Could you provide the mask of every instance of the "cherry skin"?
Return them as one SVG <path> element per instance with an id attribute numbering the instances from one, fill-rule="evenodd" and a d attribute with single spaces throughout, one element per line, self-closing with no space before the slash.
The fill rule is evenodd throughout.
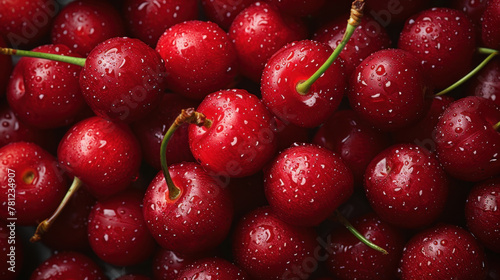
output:
<path id="1" fill-rule="evenodd" d="M 342 110 L 334 113 L 317 131 L 313 139 L 313 143 L 331 150 L 341 157 L 343 161 L 348 167 L 352 171 L 355 184 L 361 186 L 363 182 L 363 176 L 368 165 L 373 158 L 390 145 L 390 143 L 388 135 L 374 128 L 363 120 L 352 110 Z"/>
<path id="2" fill-rule="evenodd" d="M 499 34 L 500 30 L 500 0 L 489 0 L 486 8 L 482 17 L 482 25 L 481 32 L 482 40 L 486 47 L 497 49 L 500 49 L 500 40 L 497 35 Z"/>
<path id="3" fill-rule="evenodd" d="M 166 0 L 127 0 L 123 5 L 124 15 L 127 21 L 128 28 L 133 36 L 141 40 L 150 46 L 155 47 L 160 37 L 166 29 L 178 23 L 190 20 L 194 20 L 198 18 L 198 9 L 196 0 L 186 0 L 182 1 Z"/>
<path id="4" fill-rule="evenodd" d="M 333 211 L 346 201 L 353 192 L 353 179 L 352 174 L 341 158 L 328 149 L 310 144 L 304 144 L 287 149 L 280 153 L 270 164 L 266 170 L 265 179 L 265 191 L 267 199 L 275 215 L 285 222 L 299 226 L 315 226 L 319 224 L 331 215 Z"/>
<path id="5" fill-rule="evenodd" d="M 284 13 L 289 14 L 293 16 L 300 16 L 300 17 L 313 15 L 319 12 L 324 5 L 328 1 L 324 0 L 264 0 L 275 6 Z"/>
<path id="6" fill-rule="evenodd" d="M 446 8 L 434 8 L 420 12 L 408 19 L 399 37 L 398 47 L 402 49 L 410 52 L 417 56 L 426 72 L 429 73 L 429 78 L 431 82 L 435 87 L 440 89 L 448 87 L 466 74 L 469 70 L 475 49 L 475 34 L 473 29 L 473 25 L 466 15 L 462 12 L 457 10 Z"/>
<path id="7" fill-rule="evenodd" d="M 191 123 L 189 127 L 189 141 L 191 152 L 199 163 L 213 176 L 236 177 L 244 177 L 254 174 L 262 169 L 265 164 L 272 159 L 276 152 L 276 139 L 272 125 L 273 116 L 258 98 L 244 90 L 236 89 L 215 92 L 207 96 L 196 110 L 212 121 L 211 128 L 200 127 Z"/>
<path id="8" fill-rule="evenodd" d="M 497 208 L 500 203 L 500 178 L 496 176 L 496 178 L 476 185 L 469 193 L 465 207 L 465 213 L 467 221 L 467 227 L 479 240 L 483 244 L 489 249 L 500 254 L 500 235 L 497 233 L 500 232 L 500 210 Z"/>
<path id="9" fill-rule="evenodd" d="M 160 157 L 158 156 L 160 152 L 161 143 L 168 129 L 183 108 L 197 107 L 198 103 L 176 94 L 164 94 L 161 98 L 156 108 L 149 114 L 145 117 L 133 123 L 132 128 L 141 145 L 144 160 L 150 165 L 157 170 L 161 169 Z M 184 161 L 191 162 L 195 161 L 189 147 L 188 132 L 188 125 L 182 125 L 171 138 L 167 147 L 167 162 L 170 164 L 183 162 Z"/>
<path id="10" fill-rule="evenodd" d="M 332 52 L 331 48 L 324 44 L 309 40 L 304 40 L 291 43 L 278 50 L 268 61 L 262 75 L 261 86 L 262 100 L 273 114 L 282 120 L 303 127 L 315 127 L 324 122 L 338 107 L 345 91 L 346 81 L 343 69 L 339 61 L 335 61 L 326 71 L 311 87 L 307 94 L 302 95 L 296 90 L 297 84 L 306 80 L 326 61 Z"/>
<path id="11" fill-rule="evenodd" d="M 215 23 L 198 21 L 194 20 L 177 24 L 167 29 L 158 41 L 156 49 L 163 59 L 165 64 L 167 74 L 166 79 L 169 89 L 177 93 L 182 94 L 188 98 L 200 100 L 210 93 L 228 87 L 234 83 L 238 70 L 236 51 L 233 44 L 225 32 L 218 26 Z"/>
<path id="12" fill-rule="evenodd" d="M 434 132 L 438 159 L 448 173 L 454 177 L 462 180 L 474 182 L 480 181 L 499 174 L 500 170 L 499 150 L 500 144 L 500 133 L 494 128 L 500 119 L 500 111 L 496 105 L 490 100 L 479 97 L 471 96 L 457 100 L 448 107 L 441 116 Z"/>
<path id="13" fill-rule="evenodd" d="M 214 248 L 224 240 L 229 231 L 233 215 L 233 206 L 228 192 L 217 184 L 215 180 L 206 173 L 201 166 L 195 163 L 172 164 L 169 168 L 169 172 L 176 187 L 180 189 L 180 195 L 174 199 L 170 198 L 168 188 L 162 170 L 158 173 L 149 186 L 143 199 L 143 212 L 148 228 L 159 245 L 166 249 L 183 254 L 193 254 L 205 252 Z"/>
<path id="14" fill-rule="evenodd" d="M 48 259 L 37 267 L 31 275 L 30 280 L 57 280 L 76 279 L 99 280 L 109 279 L 104 274 L 101 269 L 96 263 L 86 256 L 80 253 L 68 251 L 69 252 L 63 252 L 53 255 Z"/>
<path id="15" fill-rule="evenodd" d="M 43 130 L 38 129 L 28 126 L 18 119 L 16 115 L 12 110 L 7 103 L 0 104 L 0 148 L 10 143 L 23 141 L 26 142 L 31 142 L 40 145 L 45 142 L 43 138 L 47 136 Z"/>
<path id="16" fill-rule="evenodd" d="M 80 85 L 84 98 L 96 115 L 118 121 L 129 122 L 143 117 L 153 109 L 165 89 L 166 71 L 161 57 L 151 48 L 144 43 L 136 39 L 124 38 L 112 38 L 101 43 L 91 51 L 80 74 Z"/>
<path id="17" fill-rule="evenodd" d="M 488 0 L 456 0 L 451 3 L 452 8 L 463 11 L 468 17 L 474 25 L 476 31 L 477 37 L 481 38 L 480 31 L 481 33 L 481 18 L 487 6 Z"/>
<path id="18" fill-rule="evenodd" d="M 373 242 L 387 250 L 388 254 L 385 255 L 370 248 L 360 241 L 344 227 L 331 233 L 331 242 L 327 250 L 329 254 L 326 265 L 331 274 L 335 276 L 335 279 L 387 279 L 397 279 L 397 270 L 398 266 L 405 242 L 403 234 L 398 229 L 383 221 L 373 213 L 369 213 L 357 219 L 353 222 L 353 226 L 364 236 Z"/>
<path id="19" fill-rule="evenodd" d="M 256 82 L 259 82 L 266 63 L 275 52 L 288 43 L 300 40 L 305 39 L 307 35 L 307 31 L 303 23 L 281 14 L 279 10 L 271 5 L 264 2 L 256 2 L 239 13 L 234 20 L 229 30 L 229 35 L 233 42 L 236 49 L 242 75 L 247 77 Z"/>
<path id="20" fill-rule="evenodd" d="M 411 16 L 425 8 L 429 4 L 430 0 L 400 0 L 397 2 L 390 2 L 382 0 L 374 0 L 372 1 L 366 1 L 366 14 L 368 14 L 375 18 L 380 24 L 386 27 L 397 27 L 402 24 Z"/>
<path id="21" fill-rule="evenodd" d="M 245 272 L 235 265 L 226 260 L 219 258 L 212 257 L 198 260 L 186 266 L 176 279 L 180 280 L 201 279 L 228 280 L 239 280 L 250 279 Z"/>
<path id="22" fill-rule="evenodd" d="M 377 214 L 384 220 L 395 225 L 406 228 L 417 228 L 429 225 L 438 218 L 444 208 L 448 192 L 448 182 L 444 171 L 435 157 L 415 144 L 396 144 L 383 151 L 372 160 L 368 166 L 365 175 L 365 192 L 370 204 Z"/>
<path id="23" fill-rule="evenodd" d="M 225 30 L 228 30 L 234 19 L 242 10 L 249 6 L 258 0 L 242 0 L 238 1 L 230 0 L 201 0 L 202 7 L 205 14 L 210 21 L 214 22 L 218 25 Z"/>
<path id="24" fill-rule="evenodd" d="M 4 37 L 9 44 L 15 48 L 29 48 L 39 44 L 46 36 L 49 32 L 53 17 L 55 17 L 58 11 L 60 5 L 54 0 L 38 0 L 28 1 L 6 0 L 0 3 L 0 10 L 3 11 L 0 20 L 0 37 Z"/>
<path id="25" fill-rule="evenodd" d="M 485 264 L 486 258 L 482 249 L 475 238 L 468 231 L 456 226 L 443 224 L 425 230 L 413 236 L 405 246 L 400 264 L 400 277 L 402 280 L 413 279 L 455 279 L 459 280 L 478 279 L 486 279 L 486 269 Z"/>
<path id="26" fill-rule="evenodd" d="M 339 57 L 344 60 L 344 65 L 347 69 L 345 70 L 348 77 L 362 61 L 372 53 L 390 47 L 391 41 L 384 27 L 382 26 L 369 15 L 364 15 L 360 24 L 343 50 L 340 54 Z M 326 24 L 320 28 L 314 33 L 313 40 L 328 44 L 333 50 L 339 45 L 342 40 L 346 30 L 346 22 L 349 16 L 342 16 Z"/>
<path id="27" fill-rule="evenodd" d="M 481 97 L 492 100 L 496 105 L 500 107 L 500 59 L 494 59 L 485 66 L 472 80 L 469 86 L 467 91 L 469 95 L 473 95 Z"/>
<path id="28" fill-rule="evenodd" d="M 94 0 L 79 0 L 70 3 L 64 7 L 54 20 L 53 26 L 51 32 L 51 39 L 53 44 L 63 44 L 69 47 L 74 51 L 82 55 L 87 56 L 93 48 L 102 42 L 108 39 L 125 35 L 125 33 L 120 15 L 111 5 L 105 2 Z"/>
<path id="29" fill-rule="evenodd" d="M 62 199 L 68 187 L 68 181 L 62 170 L 53 156 L 35 144 L 23 142 L 18 142 L 7 145 L 0 149 L 0 170 L 2 186 L 1 199 L 5 204 L 4 208 L 0 210 L 0 217 L 5 220 L 12 216 L 7 206 L 7 201 L 14 196 L 16 202 L 14 215 L 17 219 L 16 223 L 19 225 L 35 225 L 50 215 L 55 210 Z"/>
<path id="30" fill-rule="evenodd" d="M 232 247 L 233 255 L 237 265 L 244 269 L 249 275 L 255 279 L 267 280 L 274 279 L 291 279 L 294 277 L 308 278 L 307 272 L 302 271 L 302 265 L 305 260 L 309 258 L 313 258 L 313 252 L 318 246 L 316 242 L 316 234 L 312 228 L 304 227 L 296 227 L 284 222 L 277 217 L 269 207 L 262 207 L 254 210 L 245 215 L 236 226 L 232 241 Z"/>
<path id="31" fill-rule="evenodd" d="M 378 128 L 387 131 L 392 131 L 413 124 L 423 117 L 428 110 L 431 102 L 430 95 L 431 91 L 427 83 L 427 78 L 417 58 L 410 53 L 399 49 L 389 49 L 376 52 L 367 57 L 356 69 L 351 77 L 348 98 L 352 108 L 363 119 Z"/>
<path id="32" fill-rule="evenodd" d="M 0 223 L 0 248 L 2 248 L 0 258 L 0 275 L 1 279 L 6 280 L 12 280 L 19 279 L 18 276 L 23 268 L 24 256 L 24 251 L 21 245 L 21 240 L 17 237 L 12 235 L 12 230 L 16 231 L 15 230 L 15 226 L 13 229 L 12 224 L 8 227 L 9 223 L 2 220 Z M 8 270 L 14 263 L 15 268 L 15 272 Z M 14 250 L 11 252 L 11 246 L 14 246 Z"/>
<path id="33" fill-rule="evenodd" d="M 7 91 L 7 99 L 12 109 L 24 123 L 37 128 L 51 128 L 65 126 L 71 124 L 76 118 L 85 108 L 85 102 L 80 89 L 78 81 L 78 76 L 81 72 L 81 67 L 66 63 L 37 58 L 23 57 L 15 67 Z M 32 51 L 47 53 L 58 54 L 68 56 L 79 57 L 81 56 L 73 52 L 66 45 L 45 45 L 36 48 Z"/>
<path id="34" fill-rule="evenodd" d="M 196 257 L 182 255 L 173 251 L 168 250 L 160 248 L 154 256 L 152 265 L 153 267 L 153 279 L 157 280 L 170 279 L 176 279 L 180 272 L 189 264 L 195 261 Z"/>
<path id="35" fill-rule="evenodd" d="M 0 69 L 0 97 L 4 96 L 9 80 L 12 70 L 13 66 L 12 65 L 12 58 L 8 57 L 9 56 L 0 55 L 0 65 L 3 65 Z M 4 48 L 8 46 L 7 45 L 3 38 L 0 35 L 0 48 Z"/>
<path id="36" fill-rule="evenodd" d="M 104 198 L 115 194 L 127 188 L 132 181 L 136 178 L 138 173 L 141 159 L 141 153 L 139 144 L 128 127 L 108 121 L 99 117 L 91 117 L 80 122 L 70 128 L 59 144 L 58 153 L 58 158 L 62 166 L 68 171 L 70 175 L 78 177 L 84 184 L 85 188 L 93 195 L 98 198 Z"/>
<path id="37" fill-rule="evenodd" d="M 93 207 L 88 217 L 88 236 L 91 247 L 98 257 L 108 263 L 119 266 L 124 266 L 137 264 L 147 259 L 152 253 L 156 245 L 154 240 L 147 228 L 142 212 L 142 197 L 140 193 L 130 192 L 126 192 L 114 196 L 106 200 L 97 202 Z"/>

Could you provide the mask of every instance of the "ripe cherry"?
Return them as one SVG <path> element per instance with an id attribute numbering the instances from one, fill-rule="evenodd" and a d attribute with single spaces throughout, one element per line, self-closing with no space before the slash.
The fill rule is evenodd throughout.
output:
<path id="1" fill-rule="evenodd" d="M 68 251 L 69 252 L 63 252 L 53 255 L 35 269 L 31 275 L 30 280 L 57 280 L 76 279 L 99 280 L 103 280 L 107 279 L 101 269 L 96 263 L 86 256 L 80 253 Z"/>
<path id="2" fill-rule="evenodd" d="M 214 22 L 218 25 L 225 30 L 228 30 L 235 17 L 244 9 L 249 6 L 258 0 L 241 0 L 237 1 L 231 0 L 201 0 L 202 7 L 207 17 L 210 21 Z"/>
<path id="3" fill-rule="evenodd" d="M 186 266 L 176 279 L 180 280 L 201 279 L 233 280 L 241 280 L 250 279 L 245 272 L 235 265 L 224 259 L 212 257 L 198 260 Z"/>
<path id="4" fill-rule="evenodd" d="M 411 16 L 420 11 L 428 6 L 430 0 L 398 0 L 398 2 L 394 1 L 374 0 L 372 1 L 367 1 L 367 13 L 377 20 L 382 26 L 387 27 L 397 27 L 402 24 Z"/>
<path id="5" fill-rule="evenodd" d="M 6 102 L 0 105 L 0 148 L 10 143 L 23 141 L 26 142 L 32 142 L 45 147 L 46 142 L 44 138 L 51 138 L 49 136 L 50 132 L 38 129 L 28 126 L 21 121 L 19 119 Z"/>
<path id="6" fill-rule="evenodd" d="M 483 14 L 482 19 L 482 26 L 481 30 L 482 40 L 485 46 L 496 49 L 500 49 L 500 39 L 494 34 L 498 34 L 500 31 L 500 0 L 489 0 L 486 8 Z"/>
<path id="7" fill-rule="evenodd" d="M 166 249 L 160 248 L 153 257 L 153 261 L 152 265 L 153 269 L 153 279 L 157 280 L 170 279 L 176 279 L 180 272 L 189 264 L 196 260 L 196 258 L 192 256 L 181 255 L 181 254 Z"/>
<path id="8" fill-rule="evenodd" d="M 310 16 L 318 13 L 327 1 L 325 0 L 267 0 L 265 1 L 276 6 L 280 10 L 284 13 L 291 14 L 289 15 L 302 17 L 305 16 Z"/>
<path id="9" fill-rule="evenodd" d="M 477 74 L 472 80 L 468 88 L 468 94 L 477 96 L 492 100 L 496 105 L 500 107 L 500 59 L 494 59 Z"/>

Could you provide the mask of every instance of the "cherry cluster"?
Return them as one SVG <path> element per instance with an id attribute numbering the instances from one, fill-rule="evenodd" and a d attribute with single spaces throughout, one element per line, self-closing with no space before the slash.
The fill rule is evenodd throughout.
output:
<path id="1" fill-rule="evenodd" d="M 142 0 L 110 1 L 0 0 L 0 164 L 0 279 L 217 279 L 222 280 L 327 279 L 500 279 L 500 12 L 500 0 L 354 0 Z"/>

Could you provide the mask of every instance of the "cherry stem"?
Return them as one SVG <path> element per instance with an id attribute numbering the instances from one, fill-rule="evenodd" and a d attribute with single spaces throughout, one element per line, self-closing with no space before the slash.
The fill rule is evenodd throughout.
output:
<path id="1" fill-rule="evenodd" d="M 53 54 L 37 52 L 22 50 L 7 48 L 0 48 L 0 54 L 7 55 L 14 55 L 26 57 L 30 57 L 46 59 L 50 60 L 63 62 L 72 64 L 84 67 L 86 58 L 73 57 L 56 54 Z"/>
<path id="2" fill-rule="evenodd" d="M 485 48 L 481 47 L 476 49 L 479 54 L 488 54 L 488 55 L 493 53 L 497 53 L 499 51 L 494 49 L 489 48 Z"/>
<path id="3" fill-rule="evenodd" d="M 81 187 L 83 183 L 78 177 L 74 177 L 72 184 L 65 195 L 58 207 L 55 211 L 50 218 L 44 220 L 38 225 L 34 235 L 30 238 L 30 242 L 34 243 L 40 241 L 44 233 L 46 233 L 65 207 L 70 199 L 77 190 Z"/>
<path id="4" fill-rule="evenodd" d="M 356 230 L 350 222 L 337 210 L 335 212 L 335 216 L 338 221 L 342 224 L 357 238 L 363 243 L 369 247 L 373 249 L 386 255 L 389 254 L 386 250 L 373 243 Z"/>
<path id="5" fill-rule="evenodd" d="M 500 122 L 499 122 L 495 124 L 493 128 L 498 131 L 499 131 L 500 127 Z"/>
<path id="6" fill-rule="evenodd" d="M 177 199 L 180 194 L 180 189 L 176 187 L 172 180 L 169 172 L 166 158 L 167 146 L 170 139 L 178 127 L 185 123 L 194 124 L 208 128 L 210 128 L 212 121 L 206 117 L 203 113 L 196 112 L 194 108 L 189 108 L 187 109 L 183 109 L 179 116 L 175 120 L 171 126 L 167 131 L 162 141 L 160 149 L 160 158 L 162 169 L 167 185 L 169 192 L 169 198 L 173 200 Z"/>
<path id="7" fill-rule="evenodd" d="M 307 95 L 313 83 L 321 77 L 333 63 L 335 61 L 342 51 L 353 34 L 356 28 L 360 25 L 363 14 L 364 0 L 355 0 L 352 4 L 351 10 L 351 14 L 343 37 L 340 43 L 322 66 L 309 78 L 305 81 L 299 82 L 296 87 L 297 92 L 301 95 Z"/>
<path id="8" fill-rule="evenodd" d="M 440 96 L 445 94 L 455 89 L 464 83 L 479 72 L 481 70 L 496 56 L 500 53 L 497 51 L 493 51 L 495 52 L 490 53 L 488 57 L 485 59 L 475 68 L 465 76 L 447 88 L 443 90 L 436 94 L 436 96 Z"/>

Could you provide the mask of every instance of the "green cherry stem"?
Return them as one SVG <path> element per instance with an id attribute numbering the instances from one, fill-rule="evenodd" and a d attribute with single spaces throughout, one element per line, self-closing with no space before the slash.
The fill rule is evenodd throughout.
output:
<path id="1" fill-rule="evenodd" d="M 353 34 L 356 28 L 360 25 L 362 16 L 363 16 L 364 0 L 355 0 L 352 5 L 350 17 L 348 21 L 347 27 L 341 42 L 322 66 L 309 78 L 305 81 L 299 82 L 296 87 L 297 92 L 301 95 L 307 95 L 310 89 L 314 82 L 320 78 L 326 70 L 330 67 L 340 54 Z"/>
<path id="2" fill-rule="evenodd" d="M 356 237 L 363 243 L 369 247 L 373 249 L 386 255 L 389 254 L 386 250 L 373 243 L 366 238 L 354 228 L 354 227 L 337 209 L 334 213 L 336 219 L 342 224 Z"/>
<path id="3" fill-rule="evenodd" d="M 500 122 L 499 122 L 495 124 L 493 128 L 497 131 L 499 131 L 500 129 Z"/>
<path id="4" fill-rule="evenodd" d="M 0 48 L 0 54 L 7 55 L 13 55 L 26 57 L 30 57 L 46 59 L 50 60 L 63 62 L 72 64 L 84 67 L 86 58 L 73 57 L 54 54 L 45 53 L 37 52 L 22 50 L 7 48 Z"/>
<path id="5" fill-rule="evenodd" d="M 76 193 L 83 183 L 78 177 L 74 177 L 72 184 L 65 195 L 58 207 L 52 215 L 52 216 L 47 219 L 43 221 L 38 225 L 34 234 L 30 239 L 30 242 L 36 242 L 42 239 L 42 235 L 48 231 L 50 227 L 61 213 L 74 193 Z"/>
<path id="6" fill-rule="evenodd" d="M 190 108 L 186 109 L 183 109 L 179 116 L 175 120 L 165 134 L 163 139 L 161 143 L 160 152 L 160 160 L 162 168 L 163 173 L 166 181 L 169 192 L 169 197 L 172 201 L 178 198 L 180 194 L 180 190 L 173 182 L 169 172 L 166 158 L 167 146 L 170 139 L 178 127 L 185 123 L 194 124 L 208 128 L 210 128 L 212 121 L 206 118 L 202 113 L 196 112 L 194 108 Z"/>
<path id="7" fill-rule="evenodd" d="M 488 55 L 493 53 L 497 53 L 499 51 L 494 49 L 488 48 L 480 47 L 476 49 L 479 54 L 486 54 L 484 55 L 488 54 Z"/>

